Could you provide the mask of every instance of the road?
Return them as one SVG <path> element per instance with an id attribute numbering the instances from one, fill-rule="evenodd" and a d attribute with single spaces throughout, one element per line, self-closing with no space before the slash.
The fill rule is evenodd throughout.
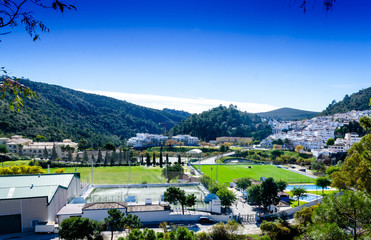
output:
<path id="1" fill-rule="evenodd" d="M 199 165 L 215 164 L 216 164 L 216 159 L 218 159 L 222 157 L 234 155 L 232 154 L 235 154 L 235 152 L 230 152 L 228 153 L 227 153 L 219 155 L 206 158 L 200 161 L 195 162 L 192 164 L 196 165 L 201 164 Z"/>

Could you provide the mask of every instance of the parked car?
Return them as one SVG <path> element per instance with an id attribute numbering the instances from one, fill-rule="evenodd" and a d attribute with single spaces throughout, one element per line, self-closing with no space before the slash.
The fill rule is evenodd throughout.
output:
<path id="1" fill-rule="evenodd" d="M 207 217 L 200 217 L 199 222 L 200 223 L 213 223 L 215 222 L 211 219 Z"/>
<path id="2" fill-rule="evenodd" d="M 306 172 L 306 169 L 299 169 L 299 171 Z"/>

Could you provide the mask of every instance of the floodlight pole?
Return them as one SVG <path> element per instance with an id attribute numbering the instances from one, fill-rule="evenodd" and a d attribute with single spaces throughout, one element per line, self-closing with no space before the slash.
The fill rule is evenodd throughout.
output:
<path id="1" fill-rule="evenodd" d="M 216 183 L 218 183 L 218 156 L 217 154 L 216 161 L 217 165 L 216 166 Z"/>
<path id="2" fill-rule="evenodd" d="M 131 164 L 130 153 L 128 154 L 129 156 L 128 155 L 129 168 L 129 184 L 131 184 Z"/>
<path id="3" fill-rule="evenodd" d="M 93 176 L 93 170 L 94 172 L 93 167 L 93 161 L 91 158 L 91 187 L 93 184 L 94 179 Z"/>
<path id="4" fill-rule="evenodd" d="M 211 166 L 211 184 L 210 191 L 212 189 L 212 185 L 213 181 L 212 176 L 212 172 L 213 168 Z"/>

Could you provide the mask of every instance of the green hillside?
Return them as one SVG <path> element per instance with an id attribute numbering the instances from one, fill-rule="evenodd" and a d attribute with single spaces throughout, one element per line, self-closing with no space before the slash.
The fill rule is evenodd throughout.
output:
<path id="1" fill-rule="evenodd" d="M 260 113 L 257 113 L 260 117 L 270 119 L 274 119 L 282 121 L 299 121 L 299 120 L 312 118 L 318 114 L 318 112 L 315 112 L 302 110 L 290 108 L 281 108 L 272 111 Z"/>
<path id="2" fill-rule="evenodd" d="M 59 86 L 25 80 L 21 80 L 21 82 L 39 94 L 39 100 L 26 100 L 24 105 L 19 112 L 12 112 L 8 106 L 9 100 L 0 100 L 0 136 L 9 136 L 13 134 L 18 134 L 33 138 L 37 135 L 43 135 L 50 141 L 59 141 L 66 138 L 71 138 L 74 142 L 83 138 L 88 141 L 88 147 L 95 147 L 103 146 L 106 142 L 111 142 L 117 145 L 121 144 L 128 138 L 133 136 L 138 132 L 163 133 L 164 129 L 163 122 L 166 121 L 169 129 L 185 118 L 179 115 L 175 115 L 171 113 L 144 107 L 108 97 L 77 91 Z"/>
<path id="3" fill-rule="evenodd" d="M 214 140 L 218 137 L 223 136 L 246 137 L 252 137 L 260 140 L 271 134 L 271 129 L 267 124 L 262 122 L 259 116 L 257 115 L 239 111 L 235 106 L 232 105 L 228 107 L 221 106 L 205 111 L 200 114 L 193 114 L 170 130 L 170 135 L 183 134 L 189 134 L 197 137 L 205 141 Z"/>
<path id="4" fill-rule="evenodd" d="M 349 111 L 356 110 L 362 111 L 365 110 L 369 110 L 369 106 L 371 95 L 371 87 L 369 87 L 351 95 L 350 96 L 346 95 L 345 96 L 342 101 L 337 102 L 334 100 L 325 110 L 320 113 L 320 115 L 332 115 L 338 113 L 344 113 Z"/>

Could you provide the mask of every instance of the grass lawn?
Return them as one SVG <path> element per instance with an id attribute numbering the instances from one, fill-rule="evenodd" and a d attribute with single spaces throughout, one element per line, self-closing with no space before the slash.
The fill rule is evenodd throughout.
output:
<path id="1" fill-rule="evenodd" d="M 271 165 L 220 165 L 218 167 L 218 177 L 219 183 L 232 182 L 232 179 L 236 179 L 244 177 L 248 177 L 256 180 L 260 180 L 260 177 L 272 177 L 276 180 L 282 179 L 283 180 L 290 184 L 293 183 L 313 183 L 315 179 L 300 174 Z M 211 166 L 212 168 L 212 176 L 213 180 L 216 180 L 216 165 L 201 165 L 201 170 L 206 176 L 211 176 Z M 194 165 L 194 169 L 198 169 L 198 165 Z M 251 166 L 251 168 L 247 167 Z"/>
<path id="2" fill-rule="evenodd" d="M 118 166 L 116 167 L 98 167 L 94 168 L 94 184 L 129 184 L 129 166 Z M 134 184 L 146 182 L 149 183 L 163 183 L 167 180 L 161 176 L 162 169 L 159 167 L 151 167 L 135 166 L 131 168 L 131 183 Z M 77 167 L 76 172 L 79 172 L 80 172 L 82 180 L 90 180 L 91 168 L 89 167 Z M 69 168 L 65 168 L 65 172 L 75 172 L 75 168 L 71 167 Z M 52 168 L 50 170 L 53 174 L 56 168 Z"/>
<path id="3" fill-rule="evenodd" d="M 14 165 L 28 165 L 31 160 L 17 160 L 15 161 L 8 161 L 2 162 L 0 166 L 3 167 L 10 167 Z"/>
<path id="4" fill-rule="evenodd" d="M 302 201 L 300 201 L 298 205 L 298 201 L 296 200 L 294 201 L 289 205 L 293 208 L 294 208 L 298 206 L 306 204 L 308 202 Z"/>

